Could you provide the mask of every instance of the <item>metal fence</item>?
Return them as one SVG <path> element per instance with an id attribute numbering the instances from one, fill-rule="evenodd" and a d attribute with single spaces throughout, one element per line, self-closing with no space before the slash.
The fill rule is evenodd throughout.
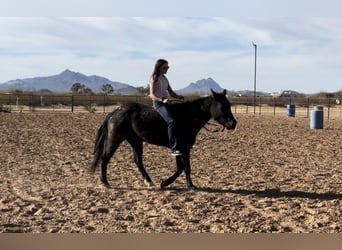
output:
<path id="1" fill-rule="evenodd" d="M 8 109 L 12 112 L 35 112 L 44 111 L 77 112 L 100 112 L 98 111 L 107 112 L 112 110 L 114 105 L 115 106 L 121 103 L 131 101 L 149 104 L 151 103 L 150 98 L 144 96 L 106 95 L 74 95 L 70 94 L 58 95 L 48 94 L 44 95 L 34 94 L 0 94 L 0 105 Z"/>
<path id="2" fill-rule="evenodd" d="M 236 97 L 230 99 L 233 104 L 233 110 L 235 113 L 256 114 L 284 115 L 288 113 L 287 108 L 288 105 L 294 105 L 295 112 L 295 116 L 305 117 L 309 117 L 310 113 L 314 106 L 324 106 L 324 115 L 326 119 L 335 118 L 342 118 L 342 105 L 340 105 L 340 100 L 335 98 L 313 97 L 257 97 L 254 101 L 254 97 Z"/>
<path id="3" fill-rule="evenodd" d="M 111 112 L 115 106 L 121 103 L 134 101 L 149 105 L 153 104 L 148 96 L 136 95 L 132 96 L 124 95 L 77 95 L 67 94 L 61 95 L 47 94 L 43 95 L 37 94 L 0 94 L 0 106 L 2 110 L 7 110 L 10 112 L 39 112 L 43 111 L 54 112 Z M 254 114 L 258 115 L 265 114 L 273 115 L 286 114 L 286 105 L 295 105 L 295 112 L 297 116 L 309 117 L 310 111 L 314 106 L 320 105 L 324 107 L 324 114 L 327 119 L 338 117 L 342 117 L 342 106 L 336 98 L 324 98 L 312 97 L 308 98 L 302 97 L 295 98 L 285 97 L 257 97 L 255 100 L 254 97 L 230 97 L 229 99 L 232 104 L 232 109 L 234 113 Z M 186 100 L 197 98 L 197 96 L 186 96 Z"/>

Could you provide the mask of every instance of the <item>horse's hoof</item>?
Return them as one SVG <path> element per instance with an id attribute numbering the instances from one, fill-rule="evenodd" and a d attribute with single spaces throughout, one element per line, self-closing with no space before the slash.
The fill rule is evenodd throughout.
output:
<path id="1" fill-rule="evenodd" d="M 108 183 L 103 183 L 104 187 L 109 188 L 111 187 L 109 183 L 107 182 Z"/>
<path id="2" fill-rule="evenodd" d="M 144 180 L 144 182 L 148 188 L 150 188 L 154 187 L 154 183 L 151 181 Z"/>
<path id="3" fill-rule="evenodd" d="M 193 185 L 189 185 L 191 186 L 188 186 L 188 190 L 196 190 L 197 188 L 197 187 Z"/>
<path id="4" fill-rule="evenodd" d="M 107 183 L 102 183 L 102 184 L 104 187 L 109 189 L 111 187 L 109 183 L 105 184 Z"/>
<path id="5" fill-rule="evenodd" d="M 110 188 L 110 183 L 109 185 L 108 181 L 105 181 L 101 179 L 102 184 L 107 188 Z"/>

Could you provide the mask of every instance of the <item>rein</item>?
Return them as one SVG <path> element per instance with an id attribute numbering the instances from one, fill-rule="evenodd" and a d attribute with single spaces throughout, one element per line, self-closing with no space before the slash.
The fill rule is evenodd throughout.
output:
<path id="1" fill-rule="evenodd" d="M 211 133 L 223 132 L 225 128 L 223 127 L 221 131 L 221 128 L 214 129 L 210 129 L 205 126 L 208 125 L 212 125 L 216 127 L 218 127 L 218 124 L 209 122 L 207 122 L 203 127 L 205 130 Z M 208 134 L 206 135 L 202 138 L 201 139 L 197 139 L 197 144 L 199 145 L 203 142 L 208 138 L 212 136 Z"/>

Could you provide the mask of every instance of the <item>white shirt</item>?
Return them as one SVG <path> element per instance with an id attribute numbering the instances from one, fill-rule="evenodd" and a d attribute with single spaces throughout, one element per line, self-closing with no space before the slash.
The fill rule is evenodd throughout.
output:
<path id="1" fill-rule="evenodd" d="M 155 91 L 154 95 L 158 97 L 159 98 L 168 97 L 169 95 L 168 88 L 169 84 L 168 80 L 164 75 L 160 75 L 158 78 L 158 81 L 153 84 L 157 85 L 155 87 Z"/>

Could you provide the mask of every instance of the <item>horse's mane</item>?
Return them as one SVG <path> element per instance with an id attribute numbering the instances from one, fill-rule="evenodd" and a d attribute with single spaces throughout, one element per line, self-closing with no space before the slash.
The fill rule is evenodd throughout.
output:
<path id="1" fill-rule="evenodd" d="M 206 97 L 201 97 L 191 100 L 185 101 L 181 103 L 176 103 L 170 104 L 171 108 L 171 109 L 175 115 L 179 114 L 179 115 L 183 114 L 187 116 L 188 115 L 195 113 L 206 111 L 211 102 L 212 96 L 208 96 Z"/>
<path id="2" fill-rule="evenodd" d="M 212 96 L 208 96 L 206 97 L 200 97 L 192 100 L 188 100 L 180 103 L 174 103 L 170 104 L 175 111 L 181 110 L 196 109 L 201 107 L 205 104 L 207 100 L 212 98 Z"/>

